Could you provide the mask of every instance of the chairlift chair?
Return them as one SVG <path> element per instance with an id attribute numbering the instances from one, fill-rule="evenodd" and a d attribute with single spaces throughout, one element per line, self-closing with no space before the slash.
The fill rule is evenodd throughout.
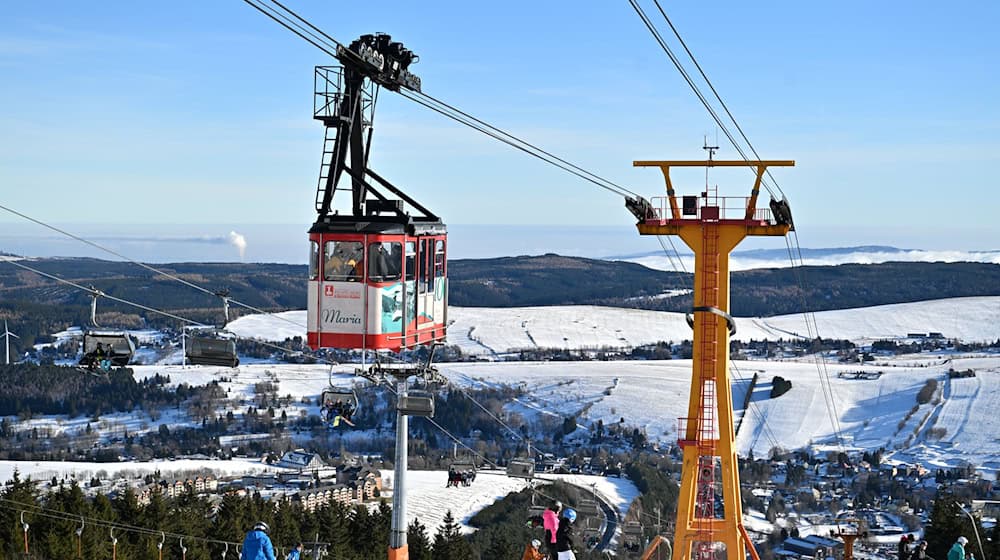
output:
<path id="1" fill-rule="evenodd" d="M 584 541 L 587 542 L 589 548 L 589 542 L 595 539 L 599 539 L 601 535 L 600 521 L 596 518 L 592 517 L 587 517 L 583 527 L 583 533 Z"/>
<path id="2" fill-rule="evenodd" d="M 220 366 L 236 368 L 239 364 L 235 342 L 235 335 L 225 330 L 225 326 L 229 323 L 229 293 L 226 289 L 215 293 L 221 300 L 223 307 L 223 323 L 221 327 L 212 328 L 211 336 L 204 337 L 191 337 L 184 352 L 187 362 L 193 365 L 201 365 Z"/>
<path id="3" fill-rule="evenodd" d="M 333 387 L 332 382 L 330 387 L 322 392 L 320 400 L 321 412 L 321 416 L 328 426 L 334 428 L 339 427 L 342 421 L 348 425 L 353 427 L 352 417 L 357 411 L 359 405 L 359 401 L 356 393 L 352 390 L 349 390 Z"/>
<path id="4" fill-rule="evenodd" d="M 634 521 L 630 521 L 625 523 L 623 530 L 623 540 L 626 547 L 630 547 L 633 549 L 638 549 L 642 547 L 643 527 L 641 523 Z"/>
<path id="5" fill-rule="evenodd" d="M 84 335 L 83 348 L 84 355 L 80 365 L 88 365 L 89 360 L 88 356 L 94 356 L 98 345 L 101 344 L 105 352 L 105 358 L 115 367 L 123 367 L 129 364 L 135 352 L 135 345 L 125 332 L 87 330 Z"/>
<path id="6" fill-rule="evenodd" d="M 469 486 L 473 483 L 476 476 L 477 469 L 474 462 L 466 460 L 452 462 L 449 467 L 449 473 L 448 486 Z"/>
<path id="7" fill-rule="evenodd" d="M 600 514 L 600 510 L 596 501 L 591 499 L 581 499 L 576 509 L 580 515 L 589 516 L 596 516 Z"/>
<path id="8" fill-rule="evenodd" d="M 428 393 L 421 391 L 411 391 L 405 396 L 399 397 L 397 401 L 397 410 L 409 416 L 433 417 L 435 410 L 434 400 L 433 396 Z"/>
<path id="9" fill-rule="evenodd" d="M 78 365 L 92 369 L 96 366 L 100 366 L 99 361 L 104 360 L 113 367 L 123 367 L 129 364 L 135 353 L 135 345 L 125 331 L 98 330 L 101 328 L 96 319 L 97 301 L 104 293 L 91 287 L 91 319 L 92 327 L 85 331 L 83 341 L 83 355 Z M 98 344 L 103 351 L 103 358 L 97 355 Z"/>
<path id="10" fill-rule="evenodd" d="M 515 478 L 533 479 L 535 471 L 535 463 L 534 459 L 528 458 L 515 458 L 510 461 L 507 466 L 506 471 L 507 476 Z"/>
<path id="11" fill-rule="evenodd" d="M 528 512 L 529 518 L 541 517 L 548 506 L 537 504 L 536 501 L 536 494 L 532 489 L 531 498 L 531 503 L 529 506 Z M 508 475 L 511 476 L 509 472 L 508 470 Z M 508 467 L 509 470 L 509 464 Z"/>
<path id="12" fill-rule="evenodd" d="M 453 461 L 450 466 L 450 470 L 453 470 L 459 472 L 470 472 L 474 473 L 478 470 L 474 462 L 466 460 L 460 461 Z"/>
<path id="13" fill-rule="evenodd" d="M 322 391 L 321 396 L 321 405 L 325 406 L 329 403 L 344 402 L 349 403 L 356 410 L 359 402 L 355 391 L 332 387 Z"/>
<path id="14" fill-rule="evenodd" d="M 239 365 L 235 342 L 234 338 L 225 338 L 223 332 L 217 331 L 210 337 L 191 337 L 187 344 L 185 355 L 188 363 L 194 365 L 224 366 L 234 368 Z"/>

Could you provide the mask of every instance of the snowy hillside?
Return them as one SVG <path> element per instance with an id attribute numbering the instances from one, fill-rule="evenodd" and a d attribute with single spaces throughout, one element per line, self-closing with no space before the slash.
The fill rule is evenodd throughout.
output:
<path id="1" fill-rule="evenodd" d="M 521 308 L 450 308 L 449 343 L 460 346 L 466 353 L 488 355 L 533 347 L 570 348 L 626 347 L 665 341 L 678 341 L 692 338 L 683 314 L 676 313 L 589 306 L 558 306 Z M 1000 335 L 1000 297 L 969 297 L 814 313 L 819 336 L 862 341 L 886 338 L 902 338 L 913 332 L 941 332 L 945 338 L 956 338 L 967 342 L 996 340 Z M 228 327 L 238 335 L 279 341 L 294 335 L 305 336 L 305 311 L 290 311 L 273 316 L 253 315 L 239 318 Z M 736 339 L 748 341 L 809 336 L 802 314 L 763 318 L 737 318 Z M 303 325 L 300 330 L 288 321 Z"/>
<path id="2" fill-rule="evenodd" d="M 884 373 L 877 379 L 865 380 L 838 378 L 839 371 L 858 371 L 858 366 L 829 363 L 821 369 L 812 361 L 736 361 L 732 371 L 736 417 L 744 417 L 736 439 L 740 454 L 766 455 L 774 446 L 789 449 L 811 446 L 821 450 L 836 446 L 834 425 L 826 403 L 831 402 L 844 447 L 875 450 L 881 446 L 896 453 L 894 459 L 935 467 L 967 460 L 989 471 L 1000 469 L 1000 446 L 995 445 L 1000 423 L 994 412 L 1000 405 L 1000 356 L 966 357 L 927 354 L 880 360 L 863 368 Z M 509 420 L 558 421 L 569 415 L 577 416 L 580 436 L 586 437 L 600 419 L 607 427 L 624 419 L 625 426 L 642 428 L 651 440 L 670 445 L 677 440 L 677 418 L 686 415 L 691 366 L 690 360 L 667 361 L 442 363 L 439 370 L 453 382 L 466 387 L 500 384 L 523 386 L 528 395 L 505 405 Z M 287 414 L 318 413 L 316 405 L 299 402 L 302 396 L 314 401 L 327 385 L 328 366 L 280 365 L 249 365 L 232 370 L 220 367 L 137 366 L 136 377 L 168 374 L 173 383 L 202 384 L 217 378 L 230 395 L 252 397 L 254 384 L 269 379 L 278 385 L 278 394 L 295 396 L 297 401 L 288 407 Z M 153 430 L 158 425 L 135 417 L 121 418 L 109 415 L 102 420 L 102 431 L 115 432 Z M 31 420 L 37 426 L 82 430 L 85 423 L 43 418 Z M 937 380 L 938 388 L 933 401 L 917 407 L 916 395 L 929 379 Z M 767 398 L 775 375 L 792 381 L 792 390 L 776 399 Z M 353 365 L 335 367 L 334 384 L 348 387 L 353 381 Z M 748 411 L 739 410 L 754 372 L 759 377 Z M 946 371 L 951 368 L 976 370 L 976 378 L 947 379 Z M 166 416 L 160 422 L 189 424 L 189 418 Z"/>

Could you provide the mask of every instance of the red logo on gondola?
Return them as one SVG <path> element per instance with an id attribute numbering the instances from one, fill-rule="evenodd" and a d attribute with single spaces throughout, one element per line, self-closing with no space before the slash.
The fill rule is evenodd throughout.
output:
<path id="1" fill-rule="evenodd" d="M 332 285 L 325 285 L 324 287 L 326 296 L 333 296 L 334 294 L 334 286 Z"/>

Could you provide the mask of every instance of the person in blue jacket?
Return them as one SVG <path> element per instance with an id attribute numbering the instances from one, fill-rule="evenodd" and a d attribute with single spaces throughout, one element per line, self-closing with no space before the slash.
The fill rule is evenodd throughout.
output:
<path id="1" fill-rule="evenodd" d="M 240 560 L 276 560 L 273 545 L 268 535 L 269 527 L 266 523 L 261 521 L 255 524 L 252 530 L 247 533 L 243 543 Z"/>
<path id="2" fill-rule="evenodd" d="M 286 560 L 301 560 L 301 555 L 304 548 L 304 544 L 300 542 L 289 552 L 285 559 Z"/>

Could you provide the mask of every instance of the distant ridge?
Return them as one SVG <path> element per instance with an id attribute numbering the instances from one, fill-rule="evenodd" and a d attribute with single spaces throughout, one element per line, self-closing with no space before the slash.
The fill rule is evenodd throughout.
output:
<path id="1" fill-rule="evenodd" d="M 461 307 L 513 307 L 571 305 L 592 305 L 664 311 L 690 311 L 691 275 L 652 269 L 640 263 L 548 255 L 448 261 L 450 304 Z M 732 272 L 731 314 L 740 317 L 766 317 L 809 311 L 844 309 L 962 297 L 1000 296 L 1000 265 L 981 262 L 891 262 L 867 265 L 807 266 L 800 268 L 766 268 Z M 213 324 L 221 320 L 221 307 L 217 299 L 128 263 L 83 258 L 67 259 L 31 259 L 32 266 L 125 299 Z M 170 263 L 157 266 L 208 289 L 229 289 L 233 297 L 255 307 L 275 311 L 305 308 L 306 265 L 235 263 Z M 17 323 L 28 343 L 34 336 L 89 322 L 89 299 L 86 293 L 36 276 L 0 260 L 0 311 Z M 177 326 L 171 321 L 110 301 L 102 301 L 101 313 L 116 313 L 111 323 L 132 328 Z"/>
<path id="2" fill-rule="evenodd" d="M 852 254 L 857 253 L 903 253 L 914 251 L 913 249 L 902 249 L 890 246 L 866 245 L 861 246 L 826 248 L 801 248 L 802 257 L 821 257 Z M 788 253 L 786 248 L 778 249 L 752 249 L 732 252 L 733 257 L 748 257 L 770 259 L 788 259 Z M 611 260 L 625 260 L 646 257 L 663 255 L 663 251 L 651 251 L 647 252 L 635 253 L 606 257 Z M 677 248 L 682 255 L 692 255 L 689 250 Z"/>
<path id="3" fill-rule="evenodd" d="M 945 250 L 903 249 L 891 246 L 866 245 L 860 246 L 825 248 L 801 248 L 796 253 L 796 261 L 800 258 L 805 265 L 832 266 L 844 264 L 871 264 L 891 262 L 973 262 L 1000 263 L 1000 250 Z M 763 268 L 787 267 L 791 265 L 788 249 L 783 247 L 772 249 L 754 249 L 732 252 L 731 257 L 731 270 L 745 270 Z M 672 265 L 667 255 L 661 250 L 608 257 L 608 260 L 622 260 L 639 263 L 660 270 L 672 269 Z M 689 262 L 693 260 L 693 255 L 686 247 L 680 246 L 678 251 L 683 259 Z"/>

